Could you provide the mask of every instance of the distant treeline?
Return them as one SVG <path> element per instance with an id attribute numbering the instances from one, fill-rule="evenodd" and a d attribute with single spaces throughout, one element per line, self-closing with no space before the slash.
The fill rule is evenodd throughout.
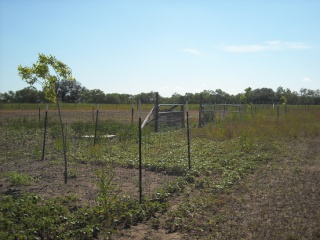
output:
<path id="1" fill-rule="evenodd" d="M 268 103 L 306 104 L 320 104 L 320 89 L 312 90 L 304 88 L 301 88 L 299 92 L 293 91 L 287 88 L 279 87 L 275 91 L 270 88 L 259 88 L 253 90 L 249 87 L 244 90 L 244 93 L 239 93 L 235 95 L 229 94 L 220 89 L 212 90 L 205 90 L 199 93 L 186 93 L 183 95 L 175 93 L 170 97 L 162 97 L 160 92 L 159 99 L 159 103 L 183 103 L 187 101 L 191 104 L 200 103 L 200 99 L 206 103 L 259 103 L 263 104 Z M 135 95 L 128 94 L 110 93 L 105 94 L 102 90 L 96 89 L 90 90 L 83 86 L 78 82 L 63 80 L 57 87 L 58 94 L 62 102 L 69 103 L 95 103 L 122 104 L 137 103 L 140 99 L 141 103 L 147 104 L 154 103 L 155 99 L 155 92 L 143 93 Z M 0 93 L 0 103 L 43 103 L 47 102 L 43 91 L 39 90 L 32 86 L 16 91 L 9 91 L 4 93 Z"/>

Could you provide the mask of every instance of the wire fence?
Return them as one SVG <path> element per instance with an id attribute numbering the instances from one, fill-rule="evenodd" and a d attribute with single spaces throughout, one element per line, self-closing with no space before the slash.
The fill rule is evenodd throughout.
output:
<path id="1" fill-rule="evenodd" d="M 105 110 L 94 109 L 83 111 L 62 111 L 63 125 L 67 147 L 68 173 L 69 182 L 85 179 L 92 181 L 96 178 L 95 173 L 98 169 L 111 168 L 115 176 L 114 180 L 120 187 L 120 191 L 135 198 L 139 198 L 138 139 L 138 115 L 137 111 Z M 1 153 L 1 172 L 21 172 L 31 175 L 35 179 L 42 179 L 38 183 L 50 185 L 53 179 L 63 181 L 63 143 L 59 121 L 58 111 L 52 110 L 34 111 L 5 111 L 1 113 L 0 123 L 1 143 L 0 149 Z M 182 131 L 177 131 L 173 124 L 167 127 L 163 124 L 159 124 L 159 133 L 153 132 L 155 122 L 151 122 L 142 132 L 142 156 L 143 162 L 141 180 L 143 195 L 151 197 L 160 188 L 185 172 L 185 155 L 186 143 L 181 140 Z M 140 115 L 144 119 L 149 112 L 141 110 Z M 44 171 L 34 171 L 38 167 Z M 5 181 L 5 177 L 3 176 L 0 181 Z M 5 182 L 2 186 L 8 186 Z"/>
<path id="2" fill-rule="evenodd" d="M 119 186 L 121 193 L 139 199 L 141 193 L 145 196 L 152 198 L 162 187 L 186 174 L 190 168 L 190 129 L 198 128 L 199 116 L 207 114 L 206 122 L 210 121 L 210 114 L 216 114 L 222 111 L 226 112 L 226 106 L 217 106 L 209 111 L 202 113 L 197 110 L 189 111 L 187 120 L 185 110 L 181 105 L 177 104 L 178 108 L 172 109 L 168 106 L 160 106 L 157 113 L 152 111 L 120 110 L 101 110 L 97 107 L 90 110 L 62 110 L 62 116 L 67 148 L 68 169 L 67 175 L 70 183 L 77 184 L 93 196 L 97 195 L 97 190 L 94 183 L 97 178 L 97 170 L 108 168 L 114 173 L 114 180 Z M 35 109 L 34 111 L 1 111 L 0 118 L 0 174 L 0 180 L 1 192 L 5 192 L 10 186 L 4 173 L 13 172 L 21 172 L 31 175 L 35 180 L 34 187 L 29 191 L 42 188 L 52 192 L 52 185 L 63 182 L 63 144 L 58 112 L 54 110 Z M 253 107 L 243 107 L 241 113 L 237 110 L 242 108 L 236 105 L 236 118 L 237 122 L 244 113 L 253 113 L 261 108 L 267 108 L 277 118 L 288 111 L 285 106 L 274 107 L 270 105 Z M 147 125 L 140 131 L 141 154 L 139 157 L 139 118 L 146 119 L 148 115 L 149 120 Z M 142 165 L 140 170 L 139 161 L 141 156 Z M 211 119 L 214 125 L 215 117 Z M 158 119 L 154 118 L 158 113 Z"/>

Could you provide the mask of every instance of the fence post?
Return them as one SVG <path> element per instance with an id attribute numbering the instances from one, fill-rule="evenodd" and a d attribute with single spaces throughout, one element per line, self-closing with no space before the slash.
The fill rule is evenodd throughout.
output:
<path id="1" fill-rule="evenodd" d="M 133 124 L 134 116 L 134 105 L 132 102 L 131 115 L 131 124 Z"/>
<path id="2" fill-rule="evenodd" d="M 97 137 L 97 130 L 98 120 L 99 108 L 99 104 L 97 105 L 96 116 L 95 128 L 94 139 L 94 147 L 96 145 Z"/>
<path id="3" fill-rule="evenodd" d="M 154 107 L 155 115 L 155 132 L 158 132 L 158 124 L 159 116 L 158 111 L 159 113 L 159 109 L 158 104 L 159 106 L 159 100 L 158 96 L 159 98 L 158 92 L 154 93 L 156 94 L 155 103 L 155 109 Z"/>
<path id="4" fill-rule="evenodd" d="M 94 124 L 94 106 L 92 106 L 92 121 Z"/>
<path id="5" fill-rule="evenodd" d="M 142 139 L 141 122 L 141 101 L 139 101 L 139 108 L 138 112 L 139 118 L 138 126 L 139 132 L 139 202 L 141 205 L 142 201 Z"/>
<path id="6" fill-rule="evenodd" d="M 41 119 L 40 114 L 40 106 L 39 104 L 38 111 L 38 120 L 40 123 L 40 117 Z"/>
<path id="7" fill-rule="evenodd" d="M 185 126 L 185 120 L 184 115 L 185 117 L 184 110 L 184 106 L 182 103 L 181 108 L 181 124 L 183 129 Z"/>

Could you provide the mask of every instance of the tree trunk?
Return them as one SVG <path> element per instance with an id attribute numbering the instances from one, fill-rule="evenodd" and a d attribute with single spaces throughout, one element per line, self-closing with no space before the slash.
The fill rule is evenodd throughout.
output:
<path id="1" fill-rule="evenodd" d="M 66 185 L 67 183 L 68 176 L 67 173 L 67 151 L 66 140 L 64 130 L 64 126 L 62 120 L 60 108 L 59 99 L 57 95 L 56 100 L 58 110 L 59 118 L 61 129 L 62 140 L 63 148 L 64 162 L 65 166 L 64 177 L 64 181 Z"/>

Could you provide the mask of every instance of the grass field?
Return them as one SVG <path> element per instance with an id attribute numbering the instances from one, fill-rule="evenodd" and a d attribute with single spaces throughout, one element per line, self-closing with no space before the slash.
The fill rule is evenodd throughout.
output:
<path id="1" fill-rule="evenodd" d="M 282 107 L 278 115 L 275 108 L 265 107 L 247 108 L 243 115 L 242 121 L 231 115 L 218 119 L 202 128 L 198 128 L 198 111 L 190 110 L 191 134 L 191 171 L 188 167 L 186 129 L 168 129 L 155 134 L 150 127 L 143 130 L 142 156 L 144 201 L 139 205 L 138 170 L 138 126 L 130 122 L 130 106 L 116 106 L 100 105 L 101 115 L 98 132 L 100 139 L 94 147 L 92 138 L 83 138 L 84 135 L 94 135 L 95 127 L 92 106 L 71 105 L 63 109 L 67 126 L 68 152 L 68 183 L 64 185 L 62 151 L 58 127 L 54 120 L 48 122 L 47 142 L 44 160 L 41 161 L 44 128 L 42 111 L 39 123 L 37 116 L 38 105 L 1 106 L 2 120 L 0 124 L 1 139 L 0 178 L 0 238 L 85 239 L 320 239 L 320 203 L 320 106 L 312 106 L 308 108 L 288 107 L 285 115 Z M 102 138 L 107 134 L 115 134 L 116 138 L 108 139 Z M 27 115 L 20 113 L 28 110 L 36 113 Z M 146 114 L 153 106 L 147 106 L 145 110 Z M 125 120 L 116 121 L 119 116 Z"/>

